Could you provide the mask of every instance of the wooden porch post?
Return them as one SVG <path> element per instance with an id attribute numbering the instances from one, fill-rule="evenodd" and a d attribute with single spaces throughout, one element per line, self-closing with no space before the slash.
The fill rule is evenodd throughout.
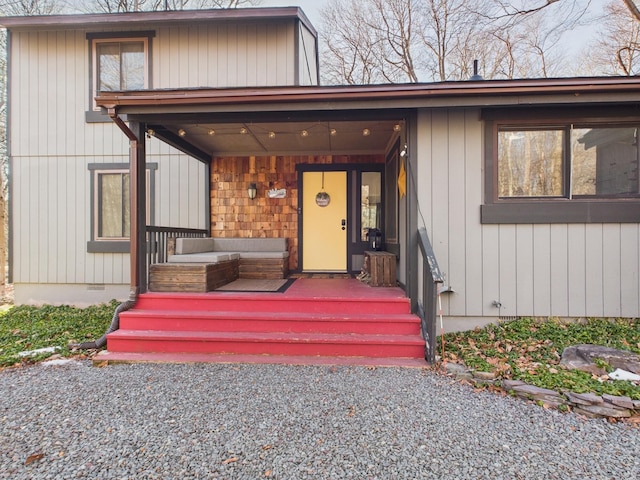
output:
<path id="1" fill-rule="evenodd" d="M 146 188 L 145 175 L 145 148 L 144 137 L 145 133 L 143 127 L 140 123 L 134 122 L 129 126 L 120 118 L 115 107 L 111 106 L 107 109 L 110 117 L 114 122 L 129 139 L 130 143 L 130 261 L 130 294 L 132 298 L 142 291 L 146 291 L 146 272 L 143 280 L 142 273 L 147 269 L 144 263 L 146 250 L 145 246 L 146 228 L 146 211 L 145 192 Z"/>
<path id="2" fill-rule="evenodd" d="M 417 130 L 417 116 L 414 112 L 408 119 L 406 129 L 407 154 L 405 158 L 406 164 L 407 177 L 406 188 L 407 216 L 406 229 L 406 257 L 405 262 L 407 275 L 406 284 L 407 293 L 411 301 L 411 308 L 412 312 L 416 312 L 418 307 L 418 270 L 419 268 L 418 257 L 419 252 L 418 247 L 418 193 L 414 187 L 414 181 L 418 171 Z"/>
<path id="3" fill-rule="evenodd" d="M 131 122 L 129 127 L 137 139 L 130 139 L 130 237 L 131 284 L 132 288 L 137 286 L 140 293 L 146 292 L 147 288 L 146 241 L 146 213 L 147 209 L 146 200 L 146 149 L 144 124 Z"/>

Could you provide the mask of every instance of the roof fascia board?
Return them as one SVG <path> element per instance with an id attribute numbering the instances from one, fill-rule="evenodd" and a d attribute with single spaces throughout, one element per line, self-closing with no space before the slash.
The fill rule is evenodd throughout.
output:
<path id="1" fill-rule="evenodd" d="M 448 82 L 432 84 L 414 84 L 349 87 L 268 87 L 264 88 L 163 90 L 128 92 L 102 92 L 97 99 L 97 104 L 107 108 L 132 106 L 143 107 L 155 105 L 167 108 L 174 105 L 195 107 L 232 104 L 235 109 L 244 104 L 256 105 L 335 104 L 345 105 L 361 103 L 368 108 L 372 102 L 409 102 L 413 107 L 418 102 L 427 102 L 430 106 L 435 99 L 445 99 L 443 106 L 455 104 L 474 106 L 484 106 L 492 104 L 494 99 L 505 97 L 515 104 L 541 103 L 552 101 L 563 103 L 581 103 L 624 95 L 616 100 L 631 101 L 631 96 L 640 93 L 640 79 L 626 77 L 586 78 L 539 81 L 525 80 L 470 82 Z"/>
<path id="2" fill-rule="evenodd" d="M 131 104 L 116 107 L 121 114 L 189 114 L 247 112 L 307 112 L 314 111 L 333 112 L 349 110 L 353 111 L 362 110 L 383 110 L 387 109 L 402 110 L 421 108 L 477 108 L 531 106 L 558 106 L 604 104 L 627 104 L 640 103 L 640 92 L 631 94 L 624 93 L 601 95 L 583 95 L 575 98 L 564 95 L 546 95 L 507 97 L 501 96 L 471 97 L 463 98 L 455 97 L 412 100 L 381 100 L 342 102 L 279 103 L 228 104 L 146 105 L 139 105 Z"/>
<path id="3" fill-rule="evenodd" d="M 182 24 L 206 22 L 211 22 L 289 20 L 299 20 L 306 25 L 313 34 L 317 37 L 317 32 L 304 13 L 299 7 L 272 7 L 264 8 L 213 9 L 201 10 L 166 11 L 101 14 L 19 16 L 0 17 L 0 27 L 12 30 L 49 29 L 83 29 L 103 27 L 146 25 Z"/>

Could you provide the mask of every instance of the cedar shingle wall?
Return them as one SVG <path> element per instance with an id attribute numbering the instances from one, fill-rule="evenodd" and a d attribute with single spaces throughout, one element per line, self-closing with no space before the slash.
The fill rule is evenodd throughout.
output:
<path id="1" fill-rule="evenodd" d="M 290 256 L 289 269 L 295 271 L 298 267 L 298 178 L 295 165 L 302 164 L 347 164 L 384 162 L 384 156 L 359 156 L 337 155 L 335 156 L 279 156 L 214 158 L 211 167 L 211 236 L 216 237 L 283 237 L 288 238 Z M 270 188 L 287 189 L 286 198 L 280 199 L 269 198 L 265 195 Z M 255 200 L 250 200 L 247 195 L 248 184 L 253 182 L 257 184 L 258 192 Z"/>

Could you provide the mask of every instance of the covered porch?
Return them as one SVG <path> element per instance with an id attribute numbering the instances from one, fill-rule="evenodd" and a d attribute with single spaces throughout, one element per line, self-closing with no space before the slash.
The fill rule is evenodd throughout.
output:
<path id="1" fill-rule="evenodd" d="M 413 137 L 412 111 L 385 108 L 326 111 L 326 105 L 315 111 L 289 105 L 274 106 L 259 101 L 249 107 L 228 106 L 229 98 L 219 97 L 208 106 L 201 104 L 202 91 L 191 91 L 162 105 L 143 92 L 109 93 L 97 99 L 131 141 L 132 216 L 131 220 L 132 310 L 123 313 L 119 330 L 108 335 L 108 355 L 150 355 L 149 360 L 157 354 L 295 356 L 315 357 L 382 358 L 435 360 L 435 301 L 429 304 L 430 323 L 423 322 L 425 309 L 417 305 L 416 253 L 408 243 L 417 242 L 411 204 L 398 192 L 411 194 L 416 186 L 406 179 L 410 160 L 406 154 Z M 285 239 L 287 243 L 287 272 L 296 276 L 343 275 L 351 278 L 298 278 L 284 293 L 220 292 L 207 284 L 200 294 L 150 290 L 149 273 L 156 265 L 171 261 L 175 237 L 209 237 L 215 239 Z M 207 203 L 204 229 L 147 226 L 139 212 L 145 211 L 145 139 L 154 138 L 172 146 L 205 166 Z M 383 287 L 373 287 L 352 277 L 367 271 L 366 254 L 372 248 L 386 251 L 393 260 L 393 279 Z M 246 333 L 246 322 L 236 322 L 238 314 L 243 319 L 258 319 Z M 132 325 L 131 320 L 146 315 L 146 323 Z M 426 267 L 434 255 L 422 255 Z M 323 204 L 318 198 L 326 194 L 329 200 Z M 375 245 L 371 244 L 371 232 L 375 232 Z M 240 312 L 230 319 L 228 311 Z"/>

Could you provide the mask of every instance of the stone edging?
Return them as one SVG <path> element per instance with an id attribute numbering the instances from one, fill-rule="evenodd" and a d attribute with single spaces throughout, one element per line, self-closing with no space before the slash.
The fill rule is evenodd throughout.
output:
<path id="1" fill-rule="evenodd" d="M 604 394 L 602 396 L 590 393 L 559 392 L 530 385 L 518 380 L 502 380 L 499 385 L 507 392 L 512 393 L 521 398 L 541 403 L 562 411 L 570 410 L 590 418 L 628 418 L 640 413 L 640 400 L 633 400 L 629 397 Z M 494 385 L 497 381 L 494 373 L 488 372 L 476 372 L 463 365 L 447 362 L 446 367 L 447 374 L 458 380 L 462 380 L 470 382 L 477 386 Z"/>

